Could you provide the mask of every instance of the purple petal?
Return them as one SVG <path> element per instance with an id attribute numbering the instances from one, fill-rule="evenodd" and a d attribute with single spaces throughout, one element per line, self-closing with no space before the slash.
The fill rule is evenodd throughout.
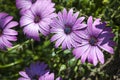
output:
<path id="1" fill-rule="evenodd" d="M 65 39 L 67 46 L 67 48 L 70 50 L 72 48 L 71 39 L 69 35 L 67 35 L 66 37 L 66 41 Z"/>
<path id="2" fill-rule="evenodd" d="M 67 10 L 64 8 L 62 12 L 63 16 L 64 24 L 66 24 L 67 14 Z"/>
<path id="3" fill-rule="evenodd" d="M 83 52 L 85 53 L 82 53 L 81 60 L 82 63 L 86 63 L 85 62 L 87 58 L 90 53 L 91 49 L 91 46 L 89 45 L 87 45 L 87 50 Z M 89 47 L 88 48 L 88 46 L 89 46 Z"/>
<path id="4" fill-rule="evenodd" d="M 85 45 L 74 49 L 73 52 L 74 56 L 75 54 L 75 58 L 77 58 L 77 59 L 81 57 L 81 56 L 87 52 L 85 51 L 89 51 L 88 50 L 90 46 L 91 45 Z"/>
<path id="5" fill-rule="evenodd" d="M 77 24 L 73 26 L 73 30 L 77 30 L 82 29 L 86 27 L 87 27 L 87 25 L 83 23 L 84 24 Z"/>
<path id="6" fill-rule="evenodd" d="M 96 51 L 96 47 L 92 46 L 91 45 L 91 49 L 88 55 L 88 62 L 95 64 L 93 65 L 96 66 L 98 62 L 97 55 L 95 49 Z"/>
<path id="7" fill-rule="evenodd" d="M 52 12 L 53 13 L 55 11 L 55 7 L 54 9 L 55 3 L 49 3 L 45 9 L 42 13 L 41 15 L 44 17 L 42 18 L 50 16 Z M 52 13 L 53 17 L 51 18 L 58 16 L 55 14 L 53 15 Z M 47 0 L 47 2 L 48 2 L 48 1 Z"/>
<path id="8" fill-rule="evenodd" d="M 70 43 L 74 48 L 78 46 L 76 45 L 80 44 L 76 41 L 75 42 L 75 37 L 74 37 L 71 35 L 69 35 L 70 40 L 69 38 L 70 42 L 69 40 Z"/>
<path id="9" fill-rule="evenodd" d="M 7 37 L 1 36 L 1 40 L 2 39 L 4 45 L 8 47 L 12 47 L 12 43 L 9 42 L 6 38 Z"/>
<path id="10" fill-rule="evenodd" d="M 83 30 L 79 31 L 74 31 L 76 35 L 83 39 L 84 39 L 88 40 L 90 37 L 90 36 L 87 31 L 88 30 Z"/>
<path id="11" fill-rule="evenodd" d="M 12 29 L 8 29 L 6 28 L 3 30 L 3 34 L 8 35 L 18 35 L 18 32 Z"/>
<path id="12" fill-rule="evenodd" d="M 102 45 L 106 44 L 106 43 L 111 41 L 111 37 L 112 39 L 115 35 L 112 33 L 104 33 L 100 35 L 99 35 L 98 39 L 101 43 L 99 44 Z"/>
<path id="13" fill-rule="evenodd" d="M 34 20 L 35 16 L 31 10 L 30 9 L 24 10 L 22 9 L 21 12 L 23 10 L 24 12 L 23 11 L 22 15 L 27 17 L 33 20 Z"/>
<path id="14" fill-rule="evenodd" d="M 43 22 L 48 25 L 50 25 L 52 22 L 51 18 L 43 18 L 42 21 L 41 20 L 39 24 L 41 24 L 41 22 Z"/>
<path id="15" fill-rule="evenodd" d="M 54 80 L 54 73 L 51 73 L 46 80 Z"/>
<path id="16" fill-rule="evenodd" d="M 112 47 L 108 45 L 110 44 L 108 43 L 102 45 L 98 44 L 99 47 L 108 52 L 112 54 L 114 54 L 114 51 Z"/>
<path id="17" fill-rule="evenodd" d="M 79 17 L 75 23 L 75 25 L 81 23 L 82 23 L 85 18 L 86 17 L 80 17 L 80 19 Z"/>
<path id="18" fill-rule="evenodd" d="M 92 31 L 93 25 L 92 27 L 93 21 L 92 16 L 90 16 L 87 21 L 88 28 L 87 28 L 90 35 L 92 35 Z"/>
<path id="19" fill-rule="evenodd" d="M 73 33 L 70 34 L 71 38 L 72 39 L 76 42 L 80 43 L 81 41 L 81 39 L 79 38 L 80 37 L 75 34 L 77 32 Z"/>
<path id="20" fill-rule="evenodd" d="M 20 23 L 21 27 L 29 25 L 34 22 L 34 20 L 26 16 L 22 16 L 20 20 Z"/>
<path id="21" fill-rule="evenodd" d="M 79 14 L 79 12 L 75 12 L 77 13 L 73 14 L 72 24 L 73 23 L 72 25 L 75 24 L 76 21 Z"/>
<path id="22" fill-rule="evenodd" d="M 4 20 L 2 25 L 5 27 L 6 27 L 6 25 L 14 18 L 11 16 L 9 16 L 3 19 Z"/>
<path id="23" fill-rule="evenodd" d="M 49 74 L 49 72 L 45 74 L 40 77 L 39 80 L 54 80 L 54 73 Z"/>
<path id="24" fill-rule="evenodd" d="M 103 64 L 104 64 L 104 56 L 100 49 L 97 47 L 96 48 L 96 52 L 98 60 Z"/>
<path id="25" fill-rule="evenodd" d="M 48 29 L 49 31 L 44 30 L 41 25 L 40 27 L 39 25 L 40 30 L 40 34 L 41 33 L 45 36 L 46 36 L 50 33 L 50 29 Z M 50 26 L 46 26 L 44 27 L 48 27 Z"/>
<path id="26" fill-rule="evenodd" d="M 26 78 L 30 79 L 29 78 L 25 71 L 20 71 L 19 73 L 22 77 Z"/>
<path id="27" fill-rule="evenodd" d="M 63 50 L 67 48 L 67 45 L 65 39 L 62 44 L 62 48 Z"/>
<path id="28" fill-rule="evenodd" d="M 46 9 L 48 7 L 50 6 L 48 6 L 51 2 L 44 0 L 39 0 L 41 1 L 37 1 L 31 8 L 32 11 L 34 15 L 43 13 Z M 39 7 L 39 8 L 38 9 L 38 7 Z M 49 11 L 48 10 L 48 12 L 49 12 Z"/>
<path id="29" fill-rule="evenodd" d="M 61 79 L 63 78 L 59 77 L 55 80 L 63 80 Z"/>
<path id="30" fill-rule="evenodd" d="M 64 30 L 59 28 L 53 28 L 49 30 L 51 31 L 49 32 L 54 33 L 62 33 L 60 32 L 64 33 Z"/>
<path id="31" fill-rule="evenodd" d="M 4 19 L 7 15 L 8 17 L 8 14 L 4 12 L 1 12 L 0 15 L 0 19 Z"/>
<path id="32" fill-rule="evenodd" d="M 4 50 L 6 50 L 6 46 L 5 46 L 3 41 L 1 36 L 0 39 L 0 48 Z"/>
<path id="33" fill-rule="evenodd" d="M 49 14 L 48 16 L 45 17 L 48 18 L 54 18 L 58 16 L 56 13 L 51 13 L 53 14 Z"/>
<path id="34" fill-rule="evenodd" d="M 12 28 L 18 25 L 18 22 L 14 21 L 10 22 L 9 24 L 7 24 L 6 28 Z"/>
<path id="35" fill-rule="evenodd" d="M 40 21 L 39 26 L 39 27 L 47 32 L 50 32 L 50 28 L 47 23 L 48 22 Z"/>
<path id="36" fill-rule="evenodd" d="M 25 8 L 27 9 L 31 7 L 32 3 L 30 0 L 16 0 L 16 5 L 18 9 Z"/>
<path id="37" fill-rule="evenodd" d="M 55 41 L 63 36 L 64 35 L 59 34 L 55 34 L 53 37 L 52 35 L 51 42 Z"/>
<path id="38" fill-rule="evenodd" d="M 58 17 L 59 21 L 64 22 L 63 17 L 61 12 L 58 12 Z"/>
<path id="39" fill-rule="evenodd" d="M 67 24 L 71 24 L 72 22 L 73 9 L 70 9 L 67 16 Z"/>
<path id="40" fill-rule="evenodd" d="M 64 41 L 66 36 L 63 36 L 57 40 L 55 46 L 57 49 L 63 41 Z"/>
<path id="41" fill-rule="evenodd" d="M 24 78 L 22 78 L 22 77 L 17 80 L 32 80 L 29 78 L 30 79 Z"/>
<path id="42" fill-rule="evenodd" d="M 94 30 L 93 35 L 97 37 L 102 31 L 103 29 L 98 28 L 102 26 L 102 25 L 100 21 L 102 20 L 100 19 L 96 19 L 93 24 L 93 28 L 92 26 L 93 30 Z"/>
<path id="43" fill-rule="evenodd" d="M 16 36 L 4 35 L 3 38 L 4 36 L 7 40 L 12 41 L 16 41 L 17 39 L 17 37 Z"/>
<path id="44" fill-rule="evenodd" d="M 57 28 L 62 28 L 63 30 L 64 26 L 63 22 L 60 21 L 56 18 L 54 18 L 53 20 L 54 24 L 53 22 L 51 26 Z"/>
<path id="45" fill-rule="evenodd" d="M 39 37 L 39 31 L 40 29 L 38 25 L 33 23 L 31 24 L 30 24 L 23 28 L 25 29 L 23 30 L 25 34 L 29 37 L 39 41 L 40 40 Z M 33 29 L 33 27 L 34 27 L 34 28 Z"/>

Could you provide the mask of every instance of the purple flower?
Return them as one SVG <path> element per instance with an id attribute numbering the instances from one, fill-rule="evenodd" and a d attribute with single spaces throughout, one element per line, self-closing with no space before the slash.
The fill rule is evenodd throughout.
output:
<path id="1" fill-rule="evenodd" d="M 23 77 L 21 77 L 17 80 L 35 80 L 33 79 L 37 80 L 36 79 L 38 80 L 39 78 L 40 77 L 49 71 L 47 68 L 47 64 L 38 62 L 34 63 L 32 63 L 29 68 L 26 68 L 25 71 L 20 71 L 19 74 Z"/>
<path id="2" fill-rule="evenodd" d="M 62 45 L 62 49 L 67 49 L 65 48 L 71 49 L 72 47 L 76 47 L 76 46 L 80 41 L 79 36 L 78 38 L 77 33 L 81 31 L 81 29 L 85 28 L 86 26 L 86 24 L 82 23 L 84 19 L 84 17 L 82 17 L 78 18 L 79 12 L 75 12 L 77 13 L 73 14 L 73 9 L 70 9 L 68 13 L 67 12 L 65 8 L 63 11 L 58 13 L 58 17 L 56 18 L 54 18 L 53 23 L 51 25 L 52 29 L 51 27 L 51 33 L 55 33 L 55 34 L 51 39 L 52 43 L 54 41 L 56 41 L 55 47 L 57 48 L 61 45 Z"/>
<path id="3" fill-rule="evenodd" d="M 47 68 L 47 64 L 38 62 L 34 63 L 32 63 L 29 68 L 26 68 L 25 71 L 20 71 L 19 74 L 23 77 L 21 77 L 17 80 L 54 80 L 55 76 L 54 78 L 54 73 L 49 73 L 49 70 Z M 56 80 L 62 80 L 59 76 Z"/>
<path id="4" fill-rule="evenodd" d="M 91 15 L 88 19 L 87 24 L 87 28 L 79 33 L 78 33 L 82 40 L 81 41 L 81 45 L 80 43 L 79 47 L 75 48 L 73 51 L 73 53 L 77 59 L 81 57 L 81 60 L 83 64 L 86 60 L 87 58 L 88 62 L 89 62 L 95 65 L 97 65 L 98 61 L 100 61 L 103 65 L 104 61 L 104 56 L 102 51 L 100 50 L 102 49 L 112 54 L 114 53 L 112 46 L 114 46 L 114 42 L 110 39 L 114 37 L 114 35 L 111 31 L 111 28 L 107 27 L 106 28 L 106 24 L 107 23 L 103 22 L 104 23 L 100 22 L 100 19 L 97 19 L 93 22 L 92 16 Z"/>
<path id="5" fill-rule="evenodd" d="M 16 31 L 12 29 L 10 29 L 18 25 L 19 24 L 15 21 L 12 21 L 13 17 L 8 15 L 7 13 L 1 12 L 0 15 L 0 49 L 6 50 L 7 47 L 12 47 L 12 43 L 9 41 L 16 41 L 17 39 L 16 35 L 18 35 L 17 31 Z"/>
<path id="6" fill-rule="evenodd" d="M 28 10 L 24 12 L 24 13 L 20 20 L 20 25 L 25 28 L 23 29 L 24 33 L 28 36 L 26 37 L 33 38 L 35 40 L 39 40 L 37 41 L 41 40 L 39 38 L 39 33 L 41 33 L 46 36 L 47 35 L 48 35 L 50 31 L 50 26 L 48 25 L 50 25 L 52 21 L 52 17 L 53 18 L 57 16 L 55 13 L 53 13 L 55 10 L 54 6 L 55 4 L 49 1 L 45 0 L 41 0 L 37 2 L 31 7 L 32 8 Z"/>
<path id="7" fill-rule="evenodd" d="M 30 8 L 32 8 L 30 7 L 38 1 L 44 1 L 42 0 L 16 0 L 16 7 L 19 9 L 21 9 L 21 14 L 25 12 L 23 11 L 25 11 Z M 46 1 L 50 1 L 52 0 L 48 0 Z M 40 5 L 42 4 L 40 3 L 39 3 Z"/>

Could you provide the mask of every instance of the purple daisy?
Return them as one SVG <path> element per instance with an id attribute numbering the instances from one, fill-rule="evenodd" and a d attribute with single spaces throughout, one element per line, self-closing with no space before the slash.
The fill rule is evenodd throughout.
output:
<path id="1" fill-rule="evenodd" d="M 98 61 L 100 61 L 103 65 L 104 61 L 104 56 L 102 51 L 100 50 L 102 49 L 112 54 L 114 53 L 113 48 L 112 48 L 115 44 L 112 40 L 111 38 L 115 37 L 113 36 L 115 35 L 111 32 L 111 28 L 107 27 L 106 28 L 106 23 L 104 22 L 102 23 L 100 19 L 97 19 L 93 22 L 92 16 L 90 16 L 87 21 L 87 28 L 84 30 L 78 33 L 79 37 L 81 37 L 82 41 L 81 39 L 81 43 L 80 46 L 74 49 L 73 52 L 73 53 L 77 59 L 81 57 L 81 61 L 83 64 L 86 60 L 87 58 L 88 62 L 89 62 L 95 65 L 97 65 Z"/>
<path id="2" fill-rule="evenodd" d="M 33 38 L 35 40 L 39 40 L 37 41 L 41 40 L 39 38 L 39 32 L 46 36 L 47 35 L 48 35 L 50 31 L 50 26 L 48 25 L 50 25 L 52 21 L 52 17 L 53 18 L 57 16 L 55 13 L 53 13 L 55 10 L 54 6 L 55 4 L 47 0 L 41 0 L 37 2 L 31 7 L 32 8 L 28 10 L 24 12 L 24 13 L 20 20 L 20 24 L 23 28 L 24 26 L 24 31 L 23 29 L 24 33 L 28 36 L 26 37 Z"/>
<path id="3" fill-rule="evenodd" d="M 51 42 L 56 41 L 55 47 L 57 48 L 61 45 L 62 45 L 62 49 L 67 49 L 65 48 L 71 49 L 72 47 L 76 47 L 76 46 L 80 41 L 79 37 L 77 35 L 78 31 L 79 32 L 86 27 L 86 24 L 82 23 L 84 19 L 84 17 L 82 17 L 78 18 L 79 12 L 77 12 L 73 14 L 73 9 L 70 9 L 68 13 L 67 12 L 65 8 L 63 11 L 58 13 L 58 17 L 53 19 L 53 23 L 51 25 L 51 33 L 52 33 L 56 34 L 52 36 L 54 37 L 51 38 Z"/>
<path id="4" fill-rule="evenodd" d="M 19 74 L 23 77 L 21 77 L 17 80 L 38 80 L 39 78 L 40 77 L 49 71 L 47 68 L 48 67 L 47 64 L 38 62 L 34 63 L 32 63 L 29 68 L 26 68 L 25 71 L 20 71 Z"/>
<path id="5" fill-rule="evenodd" d="M 11 47 L 12 47 L 12 43 L 9 41 L 16 41 L 17 39 L 16 35 L 18 35 L 17 31 L 16 31 L 12 29 L 10 29 L 18 25 L 19 24 L 15 21 L 12 21 L 13 17 L 11 16 L 9 16 L 9 14 L 2 12 L 0 14 L 0 49 L 6 50 L 7 46 L 8 48 Z"/>
<path id="6" fill-rule="evenodd" d="M 48 65 L 47 67 L 47 64 L 46 64 L 42 62 L 43 63 L 37 62 L 36 63 L 32 63 L 29 68 L 26 68 L 25 71 L 20 71 L 19 74 L 23 77 L 21 77 L 17 80 L 54 80 L 54 73 L 49 73 L 49 69 L 47 69 Z M 62 80 L 59 76 L 56 80 Z"/>
<path id="7" fill-rule="evenodd" d="M 16 0 L 16 7 L 19 9 L 21 9 L 21 14 L 25 12 L 23 11 L 25 11 L 30 8 L 32 8 L 30 7 L 38 1 L 43 1 L 41 0 Z M 48 0 L 46 1 L 50 1 L 52 0 Z M 40 3 L 39 2 L 39 4 L 40 4 Z"/>

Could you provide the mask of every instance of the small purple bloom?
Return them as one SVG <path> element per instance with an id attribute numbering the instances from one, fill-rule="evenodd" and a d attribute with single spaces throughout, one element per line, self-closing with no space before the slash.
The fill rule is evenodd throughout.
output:
<path id="1" fill-rule="evenodd" d="M 39 78 L 40 77 L 49 71 L 47 68 L 48 67 L 47 64 L 38 62 L 34 63 L 32 63 L 29 68 L 26 68 L 25 71 L 20 71 L 19 74 L 23 77 L 21 77 L 17 80 L 38 80 Z"/>
<path id="2" fill-rule="evenodd" d="M 52 29 L 51 27 L 51 33 L 55 33 L 51 39 L 52 43 L 54 41 L 56 41 L 55 47 L 57 48 L 61 45 L 62 45 L 62 49 L 67 49 L 65 48 L 71 49 L 72 47 L 76 47 L 76 46 L 80 41 L 79 36 L 77 36 L 78 31 L 79 32 L 86 27 L 86 24 L 82 23 L 84 19 L 84 17 L 82 17 L 78 18 L 79 12 L 75 12 L 77 13 L 73 14 L 73 9 L 70 9 L 68 13 L 67 12 L 65 8 L 63 11 L 58 13 L 58 17 L 56 18 L 54 18 L 53 23 L 51 25 Z"/>
<path id="3" fill-rule="evenodd" d="M 112 48 L 115 44 L 112 40 L 111 38 L 115 37 L 113 36 L 115 35 L 111 32 L 111 28 L 107 27 L 106 28 L 106 23 L 104 22 L 102 23 L 100 19 L 97 19 L 93 22 L 92 16 L 90 16 L 87 21 L 87 28 L 79 33 L 79 37 L 81 37 L 81 45 L 80 43 L 79 47 L 75 48 L 73 51 L 73 53 L 77 59 L 81 57 L 81 60 L 83 64 L 86 60 L 87 58 L 88 62 L 89 62 L 95 65 L 97 65 L 98 61 L 100 61 L 103 65 L 104 61 L 104 56 L 102 51 L 100 50 L 102 49 L 112 54 L 114 53 L 113 48 Z"/>
<path id="4" fill-rule="evenodd" d="M 23 11 L 27 11 L 26 10 L 31 8 L 32 4 L 33 5 L 38 1 L 43 1 L 41 0 L 16 0 L 16 7 L 19 9 L 21 9 L 21 14 L 25 12 Z M 48 0 L 46 1 L 50 1 L 52 0 Z M 41 6 L 41 3 L 40 4 Z"/>
<path id="5" fill-rule="evenodd" d="M 0 49 L 6 50 L 7 47 L 12 47 L 12 43 L 9 41 L 16 41 L 17 39 L 16 35 L 18 35 L 17 31 L 16 31 L 12 29 L 10 29 L 18 25 L 18 24 L 16 21 L 12 21 L 13 17 L 11 16 L 9 16 L 9 14 L 2 12 L 0 14 Z"/>
<path id="6" fill-rule="evenodd" d="M 55 10 L 54 6 L 55 4 L 47 0 L 39 0 L 41 1 L 37 1 L 31 8 L 31 9 L 28 10 L 23 13 L 23 15 L 20 20 L 20 25 L 25 28 L 23 29 L 24 33 L 28 36 L 26 37 L 33 38 L 35 40 L 39 40 L 37 41 L 41 40 L 39 38 L 39 33 L 41 33 L 46 36 L 47 35 L 48 35 L 50 31 L 50 26 L 48 25 L 50 25 L 52 21 L 52 17 L 53 18 L 57 16 L 55 13 L 53 13 Z"/>
<path id="7" fill-rule="evenodd" d="M 54 74 L 55 73 L 51 73 L 50 74 L 49 69 L 46 68 L 48 67 L 47 64 L 38 62 L 34 63 L 32 63 L 29 68 L 26 68 L 25 71 L 20 71 L 19 74 L 23 77 L 21 77 L 17 80 L 54 80 L 55 79 Z M 61 80 L 63 79 L 59 77 L 55 80 Z"/>

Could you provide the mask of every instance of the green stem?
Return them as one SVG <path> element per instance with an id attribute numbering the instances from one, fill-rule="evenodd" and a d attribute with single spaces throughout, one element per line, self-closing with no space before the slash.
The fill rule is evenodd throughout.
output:
<path id="1" fill-rule="evenodd" d="M 28 40 L 20 44 L 14 46 L 10 48 L 9 47 L 7 52 L 9 52 L 18 48 L 24 45 L 29 43 L 31 40 Z"/>
<path id="2" fill-rule="evenodd" d="M 22 62 L 24 61 L 21 59 L 16 61 L 15 62 L 4 65 L 0 65 L 0 68 L 7 68 L 13 66 Z"/>

